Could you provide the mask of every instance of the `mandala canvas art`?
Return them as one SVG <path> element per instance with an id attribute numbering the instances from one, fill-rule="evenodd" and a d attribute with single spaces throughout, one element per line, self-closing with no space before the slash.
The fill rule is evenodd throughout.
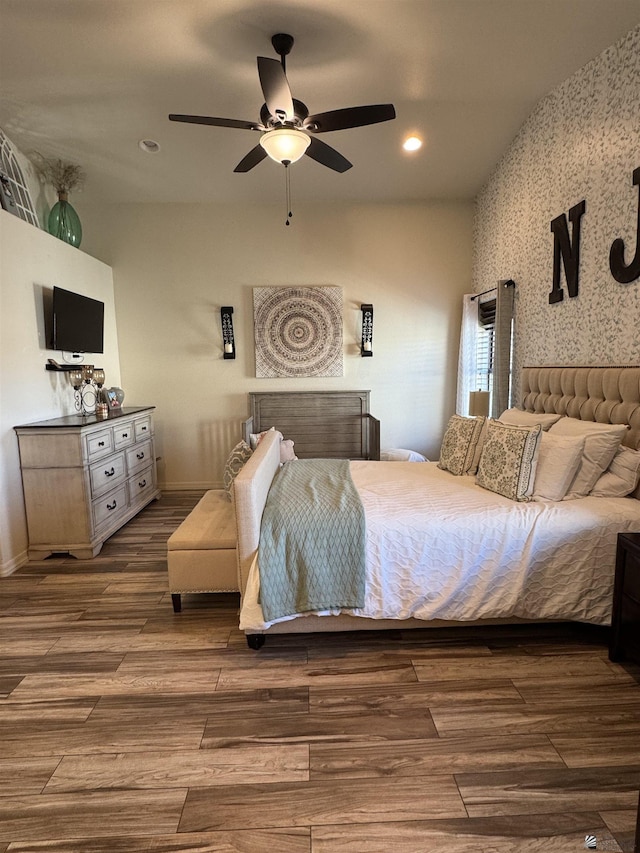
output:
<path id="1" fill-rule="evenodd" d="M 259 287 L 253 289 L 254 307 L 254 326 L 256 357 L 256 377 L 334 377 L 343 375 L 343 347 L 342 288 L 333 286 L 312 287 Z"/>

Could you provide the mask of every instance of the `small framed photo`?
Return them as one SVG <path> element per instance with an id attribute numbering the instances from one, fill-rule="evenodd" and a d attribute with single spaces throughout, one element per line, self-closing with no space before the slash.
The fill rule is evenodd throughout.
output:
<path id="1" fill-rule="evenodd" d="M 120 409 L 120 402 L 117 397 L 115 389 L 105 389 L 104 394 L 107 403 L 110 409 Z"/>

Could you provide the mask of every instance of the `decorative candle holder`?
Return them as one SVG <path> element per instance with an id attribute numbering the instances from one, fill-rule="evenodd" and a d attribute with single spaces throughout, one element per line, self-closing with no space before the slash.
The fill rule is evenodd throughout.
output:
<path id="1" fill-rule="evenodd" d="M 233 307 L 221 307 L 221 322 L 223 342 L 223 359 L 235 359 L 236 355 L 232 317 L 233 313 Z"/>
<path id="2" fill-rule="evenodd" d="M 372 345 L 373 327 L 373 304 L 361 304 L 362 320 L 361 357 L 373 357 Z"/>
<path id="3" fill-rule="evenodd" d="M 100 394 L 105 378 L 104 369 L 94 369 L 94 365 L 83 365 L 69 372 L 69 380 L 74 389 L 74 403 L 77 413 L 82 417 L 96 412 L 96 406 L 100 398 Z"/>

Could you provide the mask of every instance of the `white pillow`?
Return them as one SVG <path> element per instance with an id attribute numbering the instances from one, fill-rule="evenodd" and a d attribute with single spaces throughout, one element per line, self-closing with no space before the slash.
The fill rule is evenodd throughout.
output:
<path id="1" fill-rule="evenodd" d="M 550 434 L 557 435 L 584 436 L 585 442 L 581 462 L 564 500 L 586 496 L 591 491 L 601 474 L 608 468 L 620 445 L 621 440 L 628 428 L 627 424 L 611 425 L 589 421 L 583 421 L 569 417 L 563 417 L 549 429 Z"/>
<path id="2" fill-rule="evenodd" d="M 397 461 L 420 462 L 424 462 L 428 460 L 421 454 L 419 452 L 407 449 L 389 449 L 391 450 L 381 451 L 380 457 L 381 461 Z"/>
<path id="3" fill-rule="evenodd" d="M 560 501 L 564 498 L 571 484 L 581 462 L 585 440 L 583 436 L 560 436 L 549 433 L 542 432 L 534 485 L 533 498 Z"/>
<path id="4" fill-rule="evenodd" d="M 438 467 L 455 475 L 459 475 L 475 473 L 474 461 L 476 457 L 476 450 L 482 429 L 486 421 L 486 417 L 465 417 L 453 414 L 450 419 L 443 439 Z"/>
<path id="5" fill-rule="evenodd" d="M 594 496 L 609 497 L 623 497 L 632 493 L 640 481 L 640 451 L 636 451 L 626 447 L 620 447 L 617 452 L 608 469 L 600 476 L 590 494 Z"/>
<path id="6" fill-rule="evenodd" d="M 515 408 L 511 408 L 503 412 L 499 417 L 500 421 L 507 424 L 525 426 L 533 426 L 539 423 L 545 432 L 562 417 L 558 414 L 536 413 L 530 412 Z"/>
<path id="7" fill-rule="evenodd" d="M 280 463 L 283 464 L 289 461 L 296 461 L 298 458 L 295 453 L 293 440 L 289 439 L 283 439 L 280 444 Z"/>
<path id="8" fill-rule="evenodd" d="M 490 420 L 487 424 L 485 441 L 480 459 L 476 481 L 478 485 L 516 501 L 528 501 L 533 491 L 539 444 L 542 430 L 540 424 L 530 427 L 503 424 L 497 420 Z"/>
<path id="9" fill-rule="evenodd" d="M 275 432 L 280 440 L 280 463 L 283 464 L 288 461 L 294 461 L 298 459 L 294 451 L 294 442 L 290 439 L 285 440 L 281 432 L 275 429 L 274 427 L 257 434 L 249 434 L 251 450 L 255 450 L 262 439 L 270 432 Z"/>
<path id="10" fill-rule="evenodd" d="M 281 440 L 283 439 L 283 435 L 272 426 L 269 430 L 266 430 L 256 434 L 251 433 L 249 436 L 250 440 L 249 444 L 252 450 L 255 450 L 260 442 L 268 432 L 276 432 Z"/>

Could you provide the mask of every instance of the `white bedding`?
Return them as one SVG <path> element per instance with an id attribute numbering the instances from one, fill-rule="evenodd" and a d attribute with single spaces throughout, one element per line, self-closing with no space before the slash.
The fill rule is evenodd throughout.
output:
<path id="1" fill-rule="evenodd" d="M 477 486 L 473 476 L 456 477 L 430 463 L 352 461 L 349 468 L 365 509 L 367 531 L 366 548 L 367 577 L 365 607 L 343 612 L 368 618 L 471 620 L 515 617 L 580 621 L 603 625 L 610 623 L 617 532 L 640 529 L 640 501 L 630 498 L 584 498 L 566 501 L 514 502 Z M 246 632 L 261 631 L 275 623 L 265 623 L 258 601 L 259 571 L 254 562 L 243 600 L 239 627 Z"/>

